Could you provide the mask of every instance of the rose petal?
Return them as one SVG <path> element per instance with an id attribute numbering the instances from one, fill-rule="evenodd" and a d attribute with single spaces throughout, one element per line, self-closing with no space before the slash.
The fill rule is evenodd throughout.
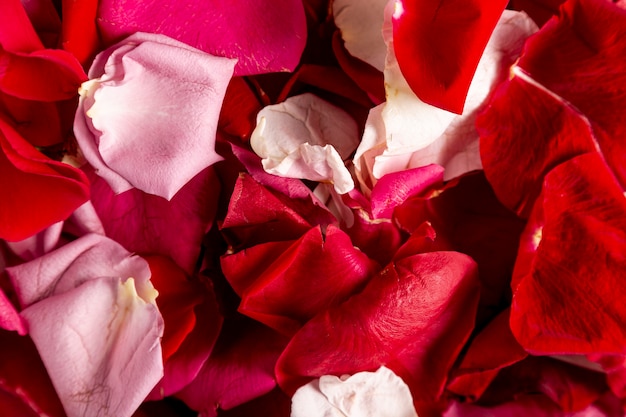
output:
<path id="1" fill-rule="evenodd" d="M 88 180 L 82 172 L 66 164 L 48 159 L 24 140 L 4 118 L 0 118 L 0 175 L 3 179 L 0 188 L 3 192 L 4 202 L 0 207 L 0 237 L 12 241 L 22 240 L 68 217 L 75 209 L 86 201 L 89 195 Z"/>
<path id="2" fill-rule="evenodd" d="M 24 309 L 21 313 L 28 323 L 29 332 L 39 352 L 68 415 L 92 415 L 104 410 L 111 415 L 130 416 L 163 374 L 160 340 L 163 332 L 163 322 L 154 302 L 155 292 L 149 280 L 150 273 L 146 262 L 140 258 L 133 257 L 115 242 L 99 235 L 87 235 L 33 261 L 7 269 Z M 134 386 L 131 393 L 126 386 Z"/>
<path id="3" fill-rule="evenodd" d="M 181 187 L 202 170 L 222 158 L 214 152 L 217 121 L 224 93 L 235 61 L 208 55 L 161 35 L 136 34 L 105 51 L 96 59 L 89 73 L 92 80 L 84 84 L 75 123 L 76 137 L 85 157 L 118 194 L 135 186 L 145 192 L 171 199 Z M 104 73 L 97 70 L 106 64 Z"/>
<path id="4" fill-rule="evenodd" d="M 478 293 L 475 266 L 469 257 L 454 252 L 435 252 L 408 257 L 391 264 L 371 280 L 363 291 L 342 304 L 315 316 L 293 337 L 277 363 L 276 373 L 279 384 L 289 394 L 312 379 L 324 375 L 340 375 L 375 369 L 384 364 L 404 380 L 410 388 L 418 413 L 433 406 L 438 400 L 450 369 L 473 327 L 473 311 L 476 306 Z"/>
<path id="5" fill-rule="evenodd" d="M 506 0 L 496 0 L 449 1 L 434 3 L 427 0 L 397 0 L 394 5 L 393 24 L 394 47 L 400 68 L 412 89 L 421 100 L 437 107 L 459 114 L 463 112 L 466 96 L 480 58 L 499 17 L 507 4 Z"/>
<path id="6" fill-rule="evenodd" d="M 227 3 L 198 3 L 194 0 L 181 0 L 138 4 L 132 0 L 100 0 L 98 11 L 98 26 L 105 40 L 109 43 L 139 31 L 163 34 L 215 55 L 238 59 L 234 75 L 246 75 L 260 73 L 293 70 L 297 64 L 303 51 L 307 35 L 303 4 L 298 0 L 279 0 L 250 2 L 243 0 L 231 1 Z"/>
<path id="7" fill-rule="evenodd" d="M 20 0 L 7 0 L 0 3 L 0 16 L 2 16 L 2 25 L 0 25 L 0 43 L 3 49 L 13 52 L 30 52 L 44 48 L 42 44 L 30 22 L 29 18 Z"/>
<path id="8" fill-rule="evenodd" d="M 417 417 L 409 388 L 402 380 L 389 369 L 383 366 L 375 372 L 360 372 L 350 376 L 344 376 L 340 378 L 330 375 L 326 375 L 299 388 L 292 398 L 292 417 L 312 417 L 334 415 L 356 415 L 366 417 L 385 417 Z"/>

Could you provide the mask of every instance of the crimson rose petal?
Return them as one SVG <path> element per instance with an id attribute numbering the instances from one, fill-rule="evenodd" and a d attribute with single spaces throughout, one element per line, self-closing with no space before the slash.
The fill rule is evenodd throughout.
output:
<path id="1" fill-rule="evenodd" d="M 305 44 L 307 32 L 304 10 L 301 0 L 260 0 L 251 2 L 246 0 L 233 0 L 226 2 L 199 2 L 195 0 L 171 0 L 155 2 L 137 2 L 133 0 L 100 0 L 98 12 L 98 26 L 105 40 L 109 44 L 131 34 L 139 31 L 163 34 L 215 55 L 238 59 L 234 75 L 245 75 L 261 73 L 293 70 L 298 63 Z"/>
<path id="2" fill-rule="evenodd" d="M 462 113 L 467 93 L 483 51 L 502 12 L 507 4 L 507 0 L 444 0 L 440 1 L 422 0 L 396 0 L 393 18 L 393 30 L 394 48 L 402 73 L 417 96 L 424 102 L 458 114 Z"/>
<path id="3" fill-rule="evenodd" d="M 276 364 L 276 375 L 281 388 L 292 395 L 299 386 L 323 375 L 341 375 L 377 369 L 384 364 L 404 380 L 410 388 L 419 414 L 438 400 L 443 390 L 448 373 L 474 326 L 474 315 L 478 300 L 478 285 L 475 262 L 465 255 L 453 252 L 432 252 L 408 257 L 394 262 L 373 278 L 363 291 L 341 304 L 315 316 L 294 336 Z"/>
<path id="4" fill-rule="evenodd" d="M 70 216 L 75 209 L 87 201 L 89 194 L 88 180 L 82 172 L 66 164 L 48 159 L 24 140 L 7 121 L 0 117 L 0 173 L 3 202 L 0 206 L 0 238 L 13 241 L 22 240 L 44 229 L 52 224 L 65 219 Z"/>

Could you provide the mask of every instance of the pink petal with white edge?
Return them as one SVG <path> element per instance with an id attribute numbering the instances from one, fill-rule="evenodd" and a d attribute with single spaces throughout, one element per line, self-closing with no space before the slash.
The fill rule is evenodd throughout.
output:
<path id="1" fill-rule="evenodd" d="M 74 127 L 79 146 L 87 160 L 118 194 L 134 187 L 170 200 L 181 187 L 202 170 L 221 159 L 214 149 L 218 118 L 224 95 L 236 61 L 212 56 L 161 35 L 138 33 L 113 46 L 97 57 L 89 74 L 91 80 L 83 84 Z"/>
<path id="2" fill-rule="evenodd" d="M 382 72 L 385 66 L 386 46 L 382 34 L 382 29 L 384 18 L 384 9 L 389 0 L 334 0 L 331 5 L 335 24 L 340 30 L 345 47 L 351 55 L 362 60 Z"/>
<path id="3" fill-rule="evenodd" d="M 444 180 L 449 180 L 470 171 L 482 168 L 479 152 L 478 142 L 479 136 L 474 126 L 477 114 L 495 87 L 507 77 L 509 68 L 519 56 L 524 42 L 538 28 L 526 14 L 506 10 L 502 15 L 483 54 L 469 89 L 463 114 L 458 116 L 427 104 L 417 98 L 400 72 L 393 50 L 393 43 L 386 25 L 385 35 L 388 42 L 388 54 L 385 75 L 388 99 L 381 112 L 371 112 L 367 122 L 369 126 L 384 126 L 375 130 L 385 134 L 385 139 L 369 140 L 360 146 L 357 155 L 363 155 L 366 151 L 363 147 L 376 143 L 380 149 L 371 169 L 373 176 L 377 179 L 388 173 L 435 163 L 445 168 Z M 385 142 L 386 148 L 381 147 Z"/>
<path id="4" fill-rule="evenodd" d="M 355 187 L 350 174 L 342 160 L 347 159 L 358 144 L 358 129 L 356 123 L 348 113 L 308 92 L 299 96 L 294 96 L 279 104 L 265 107 L 257 116 L 257 126 L 251 136 L 250 143 L 254 151 L 262 158 L 263 166 L 268 173 L 284 177 L 305 179 L 322 182 L 332 182 L 339 193 L 346 193 Z"/>
<path id="5" fill-rule="evenodd" d="M 102 415 L 123 417 L 131 415 L 162 376 L 163 369 L 160 339 L 163 333 L 163 321 L 154 301 L 157 294 L 149 280 L 150 272 L 147 263 L 141 258 L 133 256 L 115 242 L 103 236 L 90 234 L 28 263 L 6 269 L 25 308 L 21 314 L 28 323 L 29 333 L 37 348 L 68 416 Z"/>

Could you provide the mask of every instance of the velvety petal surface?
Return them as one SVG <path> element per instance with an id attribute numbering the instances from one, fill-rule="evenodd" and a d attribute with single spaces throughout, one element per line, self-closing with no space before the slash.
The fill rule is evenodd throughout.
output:
<path id="1" fill-rule="evenodd" d="M 232 74 L 234 60 L 212 56 L 163 35 L 138 33 L 104 51 L 96 58 L 89 72 L 91 80 L 83 85 L 74 127 L 77 140 L 86 159 L 111 186 L 115 192 L 120 193 L 134 187 L 169 200 L 190 180 L 202 170 L 221 159 L 214 149 L 218 118 L 225 91 Z"/>
<path id="2" fill-rule="evenodd" d="M 478 0 L 466 1 L 450 0 L 435 2 L 424 0 L 399 0 L 394 3 L 393 23 L 394 37 L 394 47 L 400 68 L 412 89 L 421 100 L 435 106 L 458 114 L 462 113 L 467 93 L 481 56 L 492 32 L 507 3 L 505 0 Z"/>
<path id="3" fill-rule="evenodd" d="M 289 394 L 312 379 L 325 375 L 340 375 L 378 369 L 381 365 L 385 365 L 404 380 L 411 390 L 418 414 L 422 408 L 429 408 L 438 400 L 450 369 L 473 327 L 473 314 L 468 314 L 476 308 L 478 292 L 475 265 L 468 256 L 452 252 L 435 252 L 407 257 L 389 265 L 373 278 L 364 290 L 341 304 L 315 316 L 293 337 L 277 363 L 276 374 L 281 387 Z"/>
<path id="4" fill-rule="evenodd" d="M 157 3 L 144 3 L 138 4 L 132 0 L 100 0 L 98 8 L 98 26 L 106 42 L 111 43 L 138 31 L 163 34 L 214 55 L 238 59 L 234 75 L 245 75 L 261 73 L 293 70 L 298 63 L 306 42 L 307 32 L 303 3 L 298 0 L 278 0 L 249 2 L 245 0 L 238 0 L 225 3 L 215 2 L 199 3 L 194 0 L 170 0 Z"/>
<path id="5" fill-rule="evenodd" d="M 102 236 L 88 235 L 30 262 L 7 269 L 24 309 L 20 312 L 28 323 L 30 334 L 44 363 L 68 416 L 96 415 L 104 410 L 107 415 L 130 416 L 163 374 L 160 340 L 163 332 L 163 321 L 154 301 L 157 294 L 149 281 L 150 273 L 147 263 L 142 259 L 131 255 L 118 244 Z M 131 393 L 127 386 L 134 386 Z"/>

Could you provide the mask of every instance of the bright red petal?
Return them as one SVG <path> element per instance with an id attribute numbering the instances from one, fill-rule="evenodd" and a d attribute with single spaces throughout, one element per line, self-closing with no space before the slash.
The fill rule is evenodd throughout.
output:
<path id="1" fill-rule="evenodd" d="M 79 206 L 89 199 L 89 187 L 87 178 L 82 172 L 66 164 L 50 160 L 36 150 L 22 138 L 18 134 L 9 123 L 0 119 L 0 176 L 2 180 L 0 187 L 5 202 L 0 206 L 0 237 L 12 241 L 22 240 L 59 221 L 66 219 Z"/>
<path id="2" fill-rule="evenodd" d="M 3 49 L 13 52 L 29 52 L 42 49 L 43 46 L 32 26 L 28 16 L 20 0 L 5 0 L 0 3 L 0 44 Z"/>
<path id="3" fill-rule="evenodd" d="M 62 0 L 62 22 L 61 45 L 63 49 L 72 53 L 83 65 L 87 66 L 91 60 L 101 48 L 100 41 L 100 37 L 96 25 L 96 19 L 98 4 L 98 0 Z"/>
<path id="4" fill-rule="evenodd" d="M 394 49 L 402 73 L 416 95 L 424 102 L 458 114 L 462 113 L 468 89 L 483 51 L 502 12 L 507 4 L 507 0 L 444 0 L 440 1 L 422 0 L 399 0 L 394 3 L 393 28 Z"/>

